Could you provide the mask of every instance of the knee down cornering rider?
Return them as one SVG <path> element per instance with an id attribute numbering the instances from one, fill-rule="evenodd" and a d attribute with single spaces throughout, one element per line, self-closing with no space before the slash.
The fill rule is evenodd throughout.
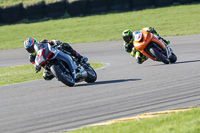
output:
<path id="1" fill-rule="evenodd" d="M 136 49 L 134 47 L 133 43 L 134 39 L 134 35 L 138 32 L 141 32 L 139 31 L 134 31 L 134 32 L 129 29 L 126 29 L 128 30 L 124 30 L 122 33 L 122 35 L 124 42 L 124 44 L 123 45 L 126 52 L 130 53 L 131 56 L 136 58 L 137 63 L 141 64 L 148 59 L 147 57 L 143 55 L 140 51 L 136 51 Z M 168 40 L 163 39 L 156 31 L 155 29 L 151 27 L 146 27 L 148 28 L 143 28 L 143 30 L 153 33 L 153 34 L 158 36 L 160 38 L 158 39 L 162 39 L 168 46 L 170 43 L 170 41 Z"/>
<path id="2" fill-rule="evenodd" d="M 51 45 L 57 45 L 61 46 L 62 49 L 67 51 L 68 52 L 73 56 L 79 59 L 79 61 L 83 62 L 87 62 L 88 60 L 88 58 L 84 56 L 82 56 L 76 51 L 67 43 L 63 43 L 58 40 L 53 40 L 49 41 L 45 39 L 42 40 L 38 43 L 35 38 L 31 37 L 27 38 L 24 42 L 24 46 L 28 53 L 30 53 L 29 57 L 30 63 L 34 65 L 36 73 L 40 71 L 41 70 L 41 66 L 39 66 L 35 64 L 36 52 L 35 48 L 36 48 L 35 46 L 40 44 L 43 43 L 49 43 Z M 53 76 L 49 71 L 45 69 L 43 72 L 43 78 L 46 80 L 50 80 L 54 78 L 54 74 Z"/>

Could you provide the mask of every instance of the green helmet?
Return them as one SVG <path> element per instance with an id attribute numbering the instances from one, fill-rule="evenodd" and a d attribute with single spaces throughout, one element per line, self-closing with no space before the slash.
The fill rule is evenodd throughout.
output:
<path id="1" fill-rule="evenodd" d="M 127 29 L 128 30 L 124 30 L 122 33 L 123 40 L 127 43 L 129 43 L 133 41 L 133 32 L 131 30 Z"/>

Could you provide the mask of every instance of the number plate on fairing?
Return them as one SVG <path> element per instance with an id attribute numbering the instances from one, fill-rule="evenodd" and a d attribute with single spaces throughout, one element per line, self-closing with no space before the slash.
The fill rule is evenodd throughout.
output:
<path id="1" fill-rule="evenodd" d="M 134 42 L 135 41 L 140 41 L 142 38 L 142 33 L 139 33 L 135 34 Z"/>

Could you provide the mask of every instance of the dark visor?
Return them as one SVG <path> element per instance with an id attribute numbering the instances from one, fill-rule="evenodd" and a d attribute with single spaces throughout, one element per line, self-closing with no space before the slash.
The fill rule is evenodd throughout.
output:
<path id="1" fill-rule="evenodd" d="M 128 43 L 129 41 L 130 43 L 130 39 L 131 40 L 129 36 L 125 36 L 124 38 L 123 36 L 124 41 Z"/>

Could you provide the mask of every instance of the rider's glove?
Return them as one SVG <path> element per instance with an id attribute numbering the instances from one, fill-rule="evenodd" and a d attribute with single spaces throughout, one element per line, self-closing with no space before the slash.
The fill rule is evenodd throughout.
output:
<path id="1" fill-rule="evenodd" d="M 84 63 L 88 61 L 88 58 L 84 56 L 82 56 L 80 60 L 80 62 Z"/>
<path id="2" fill-rule="evenodd" d="M 35 71 L 37 74 L 40 70 L 41 72 L 41 66 L 36 65 L 33 67 L 35 67 Z"/>

